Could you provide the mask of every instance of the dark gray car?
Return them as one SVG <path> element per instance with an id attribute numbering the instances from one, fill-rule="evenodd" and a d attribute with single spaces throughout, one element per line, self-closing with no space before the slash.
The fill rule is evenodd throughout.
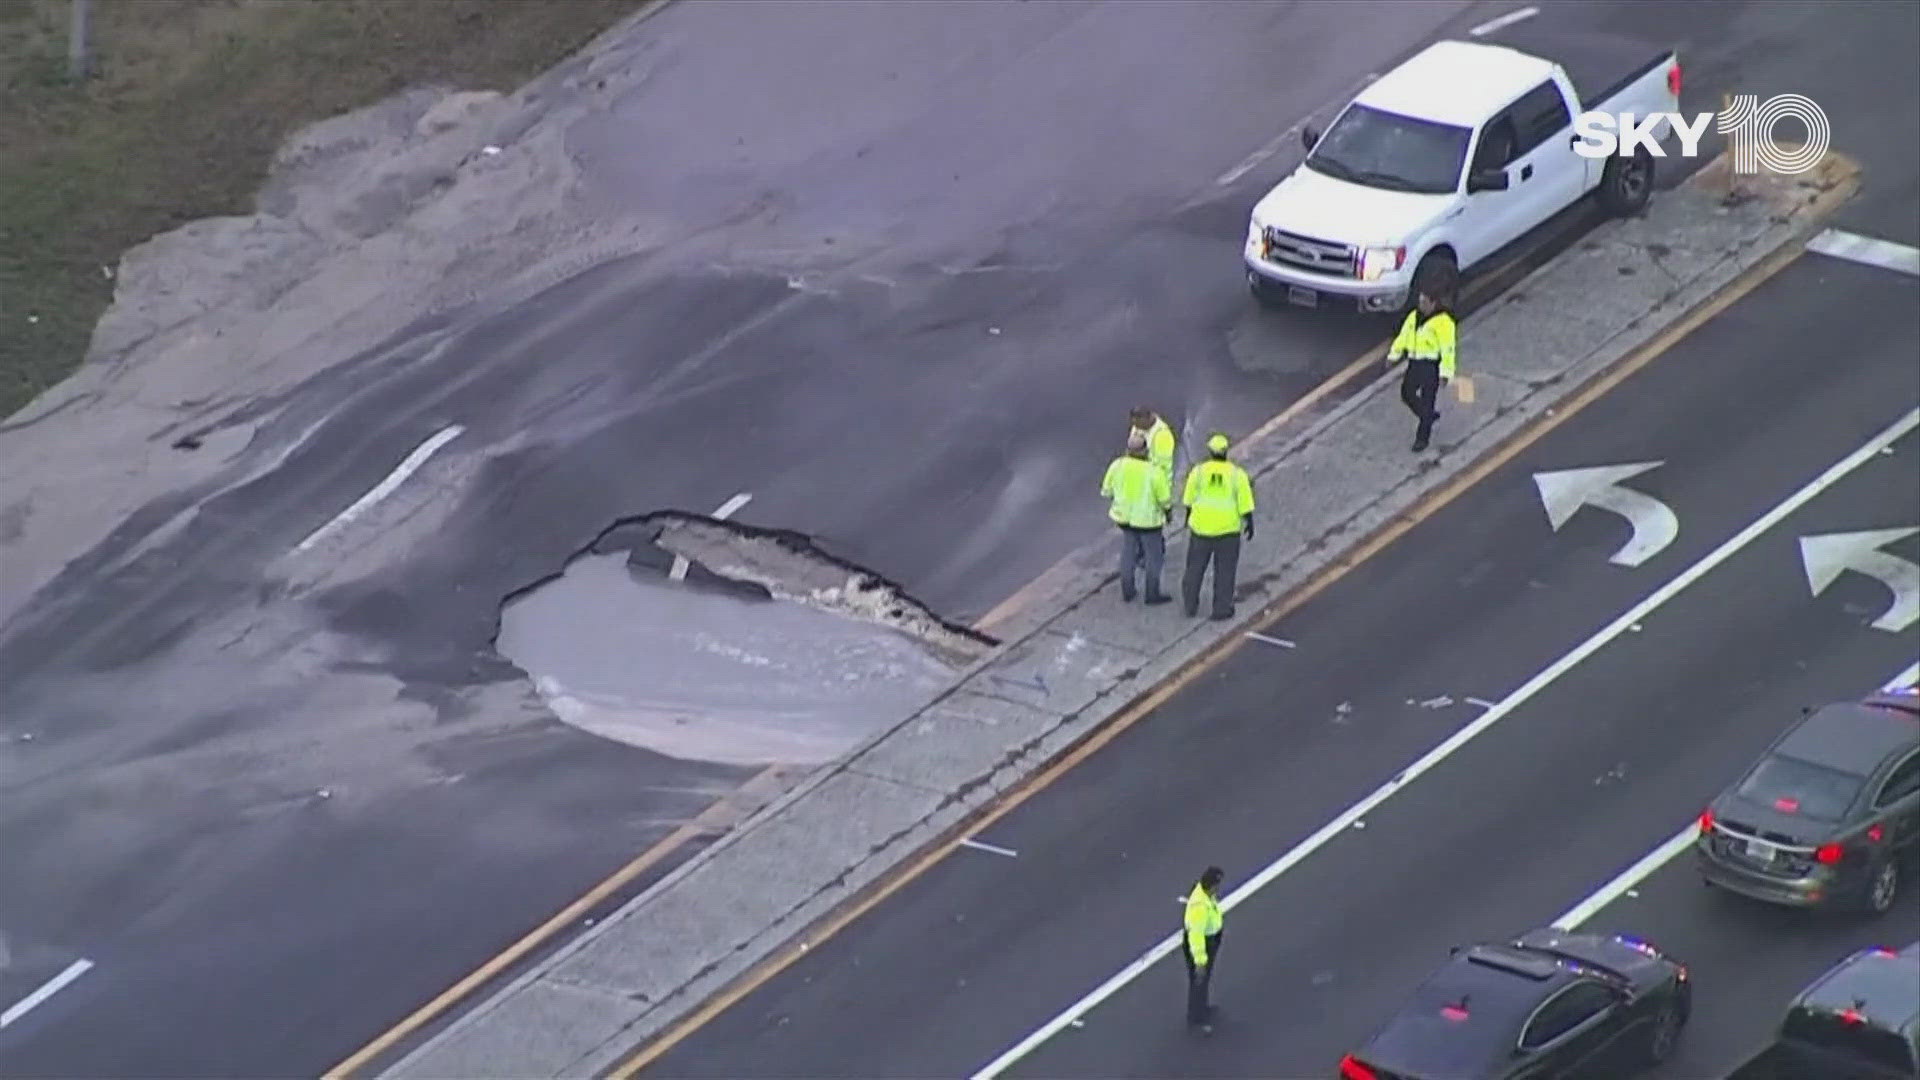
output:
<path id="1" fill-rule="evenodd" d="M 1829 970 L 1795 998 L 1781 1022 L 1773 1043 L 1727 1076 L 1727 1080 L 1911 1080 L 1920 1079 L 1920 941 L 1898 951 L 1882 947 L 1862 950 Z"/>
<path id="2" fill-rule="evenodd" d="M 1811 712 L 1777 740 L 1738 782 L 1714 800 L 1702 815 L 1694 850 L 1706 883 L 1762 901 L 1798 907 L 1850 906 L 1879 914 L 1891 908 L 1920 848 L 1920 693 L 1909 687 L 1875 694 L 1864 701 L 1832 704 Z"/>

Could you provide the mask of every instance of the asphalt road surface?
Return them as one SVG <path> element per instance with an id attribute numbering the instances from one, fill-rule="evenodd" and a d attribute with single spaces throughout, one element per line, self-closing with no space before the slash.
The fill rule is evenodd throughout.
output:
<path id="1" fill-rule="evenodd" d="M 979 838 L 1016 856 L 963 847 L 655 1061 L 645 1074 L 660 1077 L 955 1076 L 986 1066 L 1178 927 L 1177 899 L 1209 862 L 1226 867 L 1230 891 L 1480 715 L 1481 703 L 1498 703 L 1920 405 L 1914 360 L 1920 300 L 1911 277 L 1808 254 L 1265 633 L 1297 644 L 1288 650 L 1251 640 L 1098 753 L 996 823 Z M 1454 945 L 1547 925 L 1677 831 L 1805 706 L 1873 690 L 1915 660 L 1920 639 L 1867 626 L 1890 602 L 1885 587 L 1855 574 L 1811 595 L 1796 538 L 1920 522 L 1920 436 L 1908 434 L 1829 485 L 1508 712 L 1505 717 L 1230 912 L 1216 989 L 1224 1020 L 1207 1041 L 1185 1032 L 1180 962 L 1168 957 L 1013 1066 L 1006 1076 L 1325 1076 Z M 1854 946 L 1920 935 L 1912 907 L 1872 925 L 1828 926 L 1718 900 L 1671 868 L 1593 923 L 1644 935 L 1698 966 L 1701 1001 L 1676 1078 L 1737 1063 L 1800 984 Z M 1673 543 L 1634 569 L 1608 563 L 1630 534 L 1620 518 L 1588 507 L 1552 532 L 1531 476 L 1548 470 L 1662 461 L 1626 485 L 1672 507 L 1681 524 Z M 1920 557 L 1913 538 L 1888 550 Z"/>
<path id="2" fill-rule="evenodd" d="M 0 635 L 0 700 L 10 764 L 0 811 L 0 930 L 5 1001 L 84 960 L 94 967 L 0 1034 L 0 1070 L 10 1075 L 262 1076 L 312 1073 L 328 1067 L 558 909 L 745 777 L 743 771 L 676 762 L 578 734 L 544 714 L 489 646 L 501 597 L 550 573 L 614 518 L 668 508 L 707 512 L 741 492 L 755 496 L 742 520 L 800 530 L 964 621 L 978 615 L 1103 527 L 1090 490 L 1132 404 L 1150 401 L 1182 424 L 1244 432 L 1382 337 L 1379 324 L 1261 314 L 1247 300 L 1236 258 L 1247 207 L 1296 157 L 1290 127 L 1471 12 L 1456 2 L 987 4 L 699 5 L 671 8 L 638 31 L 660 39 L 647 88 L 571 134 L 610 202 L 657 212 L 691 238 L 646 256 L 598 267 L 505 311 L 484 305 L 430 322 L 259 407 L 282 410 L 220 483 L 150 505 L 46 587 Z M 298 570 L 326 582 L 307 594 L 282 580 L 289 551 L 379 483 L 416 447 L 454 424 L 462 428 L 422 475 L 369 515 L 351 565 Z M 408 498 L 458 478 L 459 505 L 428 528 L 402 520 Z"/>

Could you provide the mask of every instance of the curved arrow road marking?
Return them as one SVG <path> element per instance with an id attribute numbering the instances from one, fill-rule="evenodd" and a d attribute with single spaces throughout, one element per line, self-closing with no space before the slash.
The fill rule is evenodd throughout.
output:
<path id="1" fill-rule="evenodd" d="M 1920 564 L 1877 549 L 1920 532 L 1920 527 L 1802 536 L 1799 543 L 1806 575 L 1813 594 L 1817 597 L 1844 572 L 1850 570 L 1879 580 L 1893 593 L 1893 603 L 1871 626 L 1898 634 L 1920 621 Z"/>
<path id="2" fill-rule="evenodd" d="M 1662 461 L 1573 469 L 1533 474 L 1552 529 L 1557 532 L 1584 504 L 1618 513 L 1632 525 L 1633 537 L 1608 560 L 1620 566 L 1638 567 L 1676 540 L 1680 526 L 1676 514 L 1659 499 L 1620 486 L 1621 482 L 1661 466 Z"/>

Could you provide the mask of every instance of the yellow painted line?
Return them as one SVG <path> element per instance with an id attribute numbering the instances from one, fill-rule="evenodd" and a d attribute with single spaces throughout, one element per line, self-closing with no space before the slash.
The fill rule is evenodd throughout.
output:
<path id="1" fill-rule="evenodd" d="M 1245 636 L 1236 632 L 1190 663 L 991 806 L 956 827 L 865 892 L 827 914 L 773 956 L 750 969 L 695 1010 L 640 1047 L 609 1074 L 607 1080 L 629 1080 L 726 1009 L 734 1005 L 947 856 L 967 838 L 982 831 L 1117 738 L 1203 674 L 1220 665 L 1245 643 Z M 1667 351 L 1673 345 L 1788 265 L 1804 251 L 1804 240 L 1786 245 L 1742 274 L 1716 294 L 1605 371 L 1590 379 L 1580 390 L 1482 456 L 1476 462 L 1248 621 L 1253 624 L 1270 623 L 1293 611 L 1434 514 L 1550 432 Z M 1850 195 L 1853 187 L 1844 184 L 1815 200 L 1829 210 Z M 1807 217 L 1824 216 L 1818 209 Z"/>
<path id="2" fill-rule="evenodd" d="M 778 766 L 762 771 L 702 813 L 641 853 L 586 893 L 359 1050 L 323 1075 L 330 1080 L 344 1080 L 404 1039 L 440 1016 L 483 984 L 499 975 L 612 895 L 701 835 L 718 832 L 726 814 L 731 813 L 730 799 L 742 792 L 770 784 L 781 770 Z"/>
<path id="3" fill-rule="evenodd" d="M 1383 339 L 1237 442 L 1243 445 L 1258 442 L 1306 413 L 1332 394 L 1383 362 L 1391 339 Z M 1059 561 L 985 614 L 975 625 L 976 629 L 988 634 L 1044 594 L 1056 579 L 1073 576 L 1090 549 L 1081 549 Z M 1571 228 L 1541 241 L 1529 250 L 1517 254 L 1494 270 L 1476 275 L 1463 290 L 1463 297 L 1470 302 L 1476 301 L 1500 284 L 1506 275 L 1577 230 Z M 1471 379 L 1462 380 L 1463 403 L 1472 400 Z"/>

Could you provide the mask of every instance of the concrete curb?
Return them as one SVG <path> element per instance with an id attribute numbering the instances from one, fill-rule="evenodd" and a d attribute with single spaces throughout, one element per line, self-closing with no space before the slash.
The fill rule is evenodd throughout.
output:
<path id="1" fill-rule="evenodd" d="M 1708 190 L 1725 175 L 1717 163 L 1656 203 L 1645 218 L 1607 223 L 1462 325 L 1463 372 L 1477 380 L 1486 403 L 1443 427 L 1437 454 L 1410 459 L 1404 444 L 1409 427 L 1388 371 L 1323 415 L 1278 429 L 1238 451 L 1268 506 L 1296 504 L 1285 519 L 1263 512 L 1261 539 L 1243 557 L 1242 616 L 1231 623 L 1175 622 L 1102 595 L 1113 574 L 1095 570 L 998 626 L 1003 645 L 970 667 L 929 704 L 805 781 L 418 1048 L 385 1076 L 579 1076 L 609 1071 L 775 955 L 872 893 L 900 867 L 978 824 L 980 814 L 1203 660 L 1287 603 L 1291 594 L 1404 520 L 1412 506 L 1476 470 L 1554 406 L 1600 383 L 1621 362 L 1712 304 L 1722 291 L 1808 235 L 1857 185 L 1857 169 L 1835 157 L 1815 181 L 1777 180 L 1759 200 L 1714 199 Z M 1182 533 L 1169 536 L 1168 566 L 1178 566 Z"/>

